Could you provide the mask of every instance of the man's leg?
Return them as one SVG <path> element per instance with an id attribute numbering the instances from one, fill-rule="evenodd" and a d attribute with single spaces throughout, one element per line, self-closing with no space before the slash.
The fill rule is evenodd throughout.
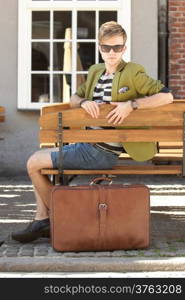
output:
<path id="1" fill-rule="evenodd" d="M 27 168 L 29 176 L 33 184 L 35 191 L 35 195 L 37 203 L 38 209 L 36 216 L 37 220 L 42 218 L 41 214 L 46 215 L 48 215 L 49 202 L 50 198 L 50 193 L 53 186 L 47 176 L 41 174 L 41 169 L 46 168 L 51 168 L 53 167 L 51 157 L 51 152 L 54 150 L 48 149 L 49 150 L 39 151 L 33 154 L 29 159 L 27 163 Z"/>
<path id="2" fill-rule="evenodd" d="M 48 214 L 48 209 L 47 207 L 41 199 L 35 187 L 34 189 L 34 193 L 36 201 L 37 206 L 36 209 L 35 220 L 40 220 L 48 218 L 49 212 Z"/>
<path id="3" fill-rule="evenodd" d="M 29 159 L 27 163 L 27 170 L 34 187 L 34 191 L 37 204 L 37 209 L 34 221 L 30 223 L 28 227 L 24 230 L 12 233 L 12 238 L 17 241 L 25 243 L 26 242 L 30 242 L 40 237 L 49 237 L 50 233 L 50 225 L 48 215 L 50 193 L 53 186 L 49 180 L 47 176 L 41 174 L 41 168 L 52 168 L 53 166 L 51 159 L 51 152 L 59 149 L 51 149 L 40 151 L 33 154 Z"/>

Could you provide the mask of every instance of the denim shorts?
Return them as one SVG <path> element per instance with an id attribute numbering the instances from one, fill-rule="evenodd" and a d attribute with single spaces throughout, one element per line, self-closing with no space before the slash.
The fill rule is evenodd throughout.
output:
<path id="1" fill-rule="evenodd" d="M 101 149 L 97 147 L 94 145 L 87 143 L 77 143 L 75 144 L 65 145 L 63 148 L 63 168 L 66 169 L 109 169 L 113 167 L 117 163 L 119 156 L 114 153 L 109 152 Z M 51 152 L 51 157 L 53 165 L 53 168 L 58 168 L 59 166 L 59 151 L 55 151 L 57 152 Z"/>

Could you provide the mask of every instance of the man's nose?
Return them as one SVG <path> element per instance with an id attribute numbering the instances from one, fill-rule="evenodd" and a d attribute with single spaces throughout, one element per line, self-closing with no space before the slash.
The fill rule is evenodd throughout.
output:
<path id="1" fill-rule="evenodd" d="M 112 47 L 109 53 L 114 53 L 114 49 L 113 51 Z"/>

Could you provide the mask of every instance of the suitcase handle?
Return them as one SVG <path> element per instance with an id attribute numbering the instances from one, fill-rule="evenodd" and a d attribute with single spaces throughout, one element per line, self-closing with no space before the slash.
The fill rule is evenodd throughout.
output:
<path id="1" fill-rule="evenodd" d="M 92 179 L 90 183 L 90 185 L 102 183 L 100 182 L 105 181 L 109 182 L 109 185 L 113 184 L 112 183 L 112 179 L 111 178 L 103 177 L 97 177 L 93 179 Z"/>

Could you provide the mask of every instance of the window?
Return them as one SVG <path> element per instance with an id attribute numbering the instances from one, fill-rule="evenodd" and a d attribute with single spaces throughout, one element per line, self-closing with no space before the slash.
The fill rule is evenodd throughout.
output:
<path id="1" fill-rule="evenodd" d="M 126 29 L 128 36 L 126 61 L 130 59 L 130 0 L 49 0 L 19 0 L 19 32 L 18 79 L 18 109 L 38 109 L 44 105 L 57 102 L 69 102 L 70 97 L 76 90 L 79 85 L 85 81 L 87 75 L 88 69 L 92 64 L 101 62 L 102 60 L 99 54 L 97 45 L 96 45 L 98 30 L 101 24 L 107 21 L 114 20 L 119 22 Z"/>

